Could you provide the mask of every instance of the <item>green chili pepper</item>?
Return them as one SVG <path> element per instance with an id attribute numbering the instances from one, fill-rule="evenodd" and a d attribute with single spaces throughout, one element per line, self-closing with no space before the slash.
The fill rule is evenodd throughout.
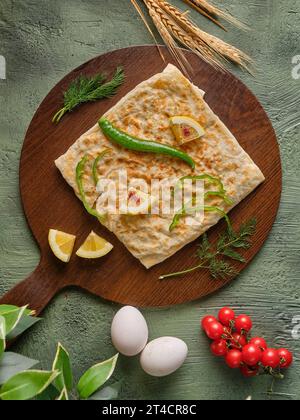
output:
<path id="1" fill-rule="evenodd" d="M 228 229 L 231 233 L 233 230 L 233 229 L 229 218 L 227 214 L 221 209 L 215 206 L 205 206 L 204 208 L 204 212 L 215 212 L 220 214 L 225 220 L 228 226 Z"/>
<path id="2" fill-rule="evenodd" d="M 225 194 L 227 193 L 216 191 L 209 191 L 205 193 L 204 198 L 206 199 L 210 197 L 211 196 L 215 196 L 223 199 L 224 202 L 228 205 L 233 205 L 233 201 Z"/>
<path id="3" fill-rule="evenodd" d="M 98 155 L 98 156 L 94 161 L 92 169 L 93 177 L 94 182 L 96 186 L 97 186 L 99 179 L 97 170 L 99 162 L 106 154 L 110 153 L 110 149 L 106 149 Z"/>
<path id="4" fill-rule="evenodd" d="M 194 169 L 195 167 L 195 163 L 191 157 L 187 154 L 182 151 L 163 144 L 152 141 L 144 140 L 133 137 L 129 135 L 124 132 L 120 131 L 116 128 L 105 118 L 101 118 L 99 121 L 99 125 L 103 132 L 110 140 L 127 149 L 132 150 L 139 152 L 153 153 L 160 154 L 168 155 L 172 157 L 180 159 L 184 161 L 188 164 Z"/>
<path id="5" fill-rule="evenodd" d="M 216 178 L 208 174 L 201 174 L 203 175 L 189 176 L 185 176 L 179 179 L 179 180 L 178 184 L 182 184 L 185 180 L 194 180 L 192 181 L 201 180 L 205 180 L 209 181 L 210 184 L 214 184 L 218 187 L 218 191 L 221 192 L 225 193 L 226 191 L 223 184 L 219 178 Z"/>
<path id="6" fill-rule="evenodd" d="M 88 204 L 85 194 L 82 181 L 83 176 L 86 163 L 87 163 L 88 157 L 89 156 L 85 155 L 78 164 L 76 168 L 76 181 L 80 196 L 84 206 L 87 212 L 93 216 L 94 216 L 101 220 L 103 217 L 95 210 Z"/>
<path id="7" fill-rule="evenodd" d="M 169 231 L 172 232 L 177 226 L 181 218 L 185 216 L 186 214 L 186 210 L 184 207 L 181 211 L 181 212 L 176 213 L 173 218 L 171 225 L 169 227 Z"/>
<path id="8" fill-rule="evenodd" d="M 223 218 L 225 218 L 229 231 L 232 231 L 232 226 L 229 218 L 227 214 L 221 209 L 215 206 L 204 206 L 204 212 L 215 212 L 221 214 Z M 184 206 L 182 210 L 175 215 L 171 224 L 169 228 L 170 232 L 176 228 L 181 218 L 187 215 L 189 210 L 191 210 L 187 207 L 186 209 Z M 192 209 L 195 213 L 199 210 L 201 210 L 201 207 L 196 207 L 198 208 Z M 190 202 L 193 203 L 193 202 L 194 201 Z"/>
<path id="9" fill-rule="evenodd" d="M 173 192 L 173 197 L 175 192 L 179 185 L 182 186 L 184 181 L 187 180 L 207 180 L 210 184 L 214 184 L 218 187 L 218 191 L 209 191 L 205 194 L 205 198 L 207 198 L 210 196 L 217 196 L 223 199 L 226 204 L 231 205 L 233 204 L 232 200 L 227 196 L 226 191 L 223 184 L 220 179 L 213 177 L 212 176 L 207 174 L 202 174 L 204 175 L 192 176 L 187 176 L 180 178 Z"/>
<path id="10" fill-rule="evenodd" d="M 175 214 L 172 222 L 169 228 L 170 233 L 178 224 L 181 218 L 187 215 L 190 209 L 187 205 L 187 207 L 183 207 L 179 212 Z M 195 198 L 194 198 L 187 204 L 195 205 Z M 192 210 L 195 212 L 197 212 L 198 210 L 202 210 L 198 207 Z"/>
<path id="11" fill-rule="evenodd" d="M 175 191 L 177 187 L 178 189 L 178 185 L 182 186 L 185 179 L 194 180 L 207 180 L 211 184 L 215 185 L 220 189 L 217 191 L 209 191 L 205 193 L 204 197 L 204 201 L 211 196 L 215 196 L 223 199 L 227 205 L 232 205 L 233 203 L 231 199 L 227 196 L 226 191 L 223 184 L 220 179 L 210 176 L 212 175 L 204 174 L 203 175 L 193 176 L 186 176 L 181 178 L 178 183 L 175 187 Z M 184 207 L 174 216 L 174 217 L 169 229 L 171 232 L 177 226 L 181 218 L 187 215 L 189 209 Z M 226 213 L 222 210 L 215 206 L 205 206 L 204 211 L 210 212 L 214 211 L 220 213 L 225 219 L 228 225 L 229 229 L 231 229 L 230 221 Z M 195 212 L 202 209 L 198 207 L 198 208 L 192 210 Z M 195 205 L 195 198 L 190 203 Z"/>

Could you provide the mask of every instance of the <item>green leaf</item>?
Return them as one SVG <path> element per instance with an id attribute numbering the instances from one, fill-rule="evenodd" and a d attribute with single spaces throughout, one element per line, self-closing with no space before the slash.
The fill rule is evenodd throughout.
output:
<path id="1" fill-rule="evenodd" d="M 58 376 L 59 372 L 30 370 L 16 374 L 16 375 L 11 378 L 1 387 L 0 394 L 0 399 L 5 400 L 28 400 L 35 397 L 41 393 L 52 383 L 54 379 Z"/>
<path id="2" fill-rule="evenodd" d="M 121 383 L 119 382 L 109 386 L 105 387 L 102 389 L 93 394 L 89 399 L 90 400 L 113 400 L 118 398 L 119 393 L 121 385 Z"/>
<path id="3" fill-rule="evenodd" d="M 16 353 L 10 352 L 5 352 L 0 363 L 0 384 L 4 384 L 7 381 L 13 376 L 22 371 L 27 370 L 39 363 L 39 361 L 32 359 L 26 357 Z"/>
<path id="4" fill-rule="evenodd" d="M 50 384 L 45 390 L 38 395 L 36 397 L 37 400 L 47 401 L 51 400 L 55 400 L 59 397 L 60 393 L 59 392 L 53 384 Z"/>
<path id="5" fill-rule="evenodd" d="M 244 257 L 239 254 L 239 253 L 230 248 L 226 248 L 222 251 L 222 255 L 223 255 L 237 261 L 244 263 L 246 261 Z"/>
<path id="6" fill-rule="evenodd" d="M 255 233 L 257 225 L 257 220 L 254 218 L 251 219 L 243 224 L 242 225 L 240 228 L 239 232 L 239 236 L 242 237 L 249 237 L 253 235 Z"/>
<path id="7" fill-rule="evenodd" d="M 217 243 L 217 251 L 221 251 L 224 247 L 225 246 L 227 241 L 228 241 L 228 236 L 225 234 L 221 234 L 223 235 L 220 235 L 218 240 Z"/>
<path id="8" fill-rule="evenodd" d="M 0 316 L 0 358 L 1 358 L 5 350 L 6 346 L 6 339 L 5 341 L 6 335 L 6 325 L 5 318 L 2 316 Z"/>
<path id="9" fill-rule="evenodd" d="M 230 245 L 235 248 L 249 249 L 251 247 L 251 243 L 249 241 L 245 240 L 237 240 Z"/>
<path id="10" fill-rule="evenodd" d="M 199 244 L 197 252 L 197 256 L 202 259 L 203 258 L 207 259 L 211 257 L 212 256 L 211 249 L 211 245 L 209 241 L 208 236 L 207 234 L 203 234 L 201 243 Z"/>
<path id="11" fill-rule="evenodd" d="M 20 320 L 16 327 L 7 335 L 7 340 L 12 340 L 21 335 L 21 334 L 41 320 L 41 318 L 24 315 Z"/>
<path id="12" fill-rule="evenodd" d="M 4 314 L 2 313 L 10 312 L 10 311 L 19 309 L 21 308 L 14 305 L 1 304 L 3 305 L 0 305 L 0 315 Z M 27 316 L 32 316 L 36 313 L 35 312 L 34 310 L 26 309 L 24 314 L 29 315 Z"/>
<path id="13" fill-rule="evenodd" d="M 56 370 L 60 371 L 59 376 L 55 379 L 54 383 L 58 390 L 62 392 L 64 388 L 71 390 L 73 385 L 73 378 L 69 354 L 61 344 L 62 343 L 58 343 L 56 355 L 53 363 L 52 370 L 54 371 Z"/>
<path id="14" fill-rule="evenodd" d="M 27 306 L 22 306 L 24 307 L 9 310 L 7 311 L 3 311 L 1 315 L 5 318 L 6 328 L 6 333 L 7 335 L 17 326 L 24 314 L 26 310 Z"/>
<path id="15" fill-rule="evenodd" d="M 67 394 L 67 389 L 65 388 L 63 388 L 60 394 L 57 398 L 57 400 L 69 400 L 68 393 Z"/>
<path id="16" fill-rule="evenodd" d="M 204 253 L 205 252 L 209 251 L 211 249 L 211 245 L 209 241 L 208 236 L 207 234 L 204 234 L 202 238 L 202 242 L 201 249 L 202 249 Z"/>
<path id="17" fill-rule="evenodd" d="M 95 365 L 86 371 L 79 381 L 77 387 L 79 394 L 81 398 L 86 399 L 96 392 L 111 376 L 113 374 L 118 358 L 118 353 L 113 357 L 105 361 Z"/>
<path id="18" fill-rule="evenodd" d="M 237 273 L 235 269 L 231 265 L 224 261 L 214 258 L 210 260 L 210 264 L 209 266 L 210 272 L 213 278 L 218 279 L 227 279 L 227 278 L 235 276 Z"/>

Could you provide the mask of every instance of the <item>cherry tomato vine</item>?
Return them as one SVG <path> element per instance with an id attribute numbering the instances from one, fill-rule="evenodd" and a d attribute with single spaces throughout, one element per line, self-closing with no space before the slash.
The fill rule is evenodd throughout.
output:
<path id="1" fill-rule="evenodd" d="M 244 314 L 236 316 L 235 311 L 228 307 L 224 307 L 220 311 L 217 318 L 212 315 L 205 316 L 202 320 L 201 325 L 207 336 L 213 341 L 210 347 L 212 354 L 218 357 L 223 357 L 227 365 L 232 369 L 240 369 L 241 373 L 246 377 L 254 377 L 260 375 L 271 375 L 274 380 L 284 378 L 282 370 L 287 369 L 293 364 L 293 355 L 289 350 L 284 348 L 276 349 L 268 346 L 264 338 L 260 337 L 255 337 L 251 338 L 251 332 L 253 325 L 252 319 L 248 315 Z"/>

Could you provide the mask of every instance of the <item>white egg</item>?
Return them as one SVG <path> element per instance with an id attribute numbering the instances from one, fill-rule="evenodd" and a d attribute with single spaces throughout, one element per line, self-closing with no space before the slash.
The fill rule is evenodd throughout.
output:
<path id="1" fill-rule="evenodd" d="M 120 353 L 127 356 L 134 356 L 140 353 L 144 348 L 148 340 L 148 327 L 145 319 L 139 310 L 131 306 L 125 306 L 117 312 L 112 322 L 111 331 L 111 336 L 113 344 Z"/>
<path id="2" fill-rule="evenodd" d="M 154 340 L 147 344 L 142 353 L 140 359 L 141 366 L 147 374 L 158 377 L 166 376 L 174 372 L 182 366 L 188 354 L 188 348 L 185 342 L 180 339 L 173 337 L 162 337 Z"/>

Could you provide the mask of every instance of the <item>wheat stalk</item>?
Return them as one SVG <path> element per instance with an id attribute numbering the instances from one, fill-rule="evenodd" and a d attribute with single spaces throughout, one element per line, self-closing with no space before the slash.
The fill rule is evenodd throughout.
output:
<path id="1" fill-rule="evenodd" d="M 225 31 L 227 31 L 227 30 L 216 18 L 206 11 L 197 5 L 191 0 L 183 0 L 184 2 L 193 8 L 198 12 L 210 20 L 218 26 Z"/>
<path id="2" fill-rule="evenodd" d="M 216 37 L 205 32 L 195 25 L 190 19 L 186 18 L 180 10 L 163 0 L 158 0 L 161 7 L 163 9 L 171 16 L 175 19 L 178 24 L 183 27 L 185 31 L 189 32 L 190 31 L 196 39 L 200 42 L 204 43 L 220 57 L 222 57 L 237 64 L 245 69 L 251 73 L 250 67 L 253 62 L 249 56 L 240 50 L 233 46 Z"/>
<path id="3" fill-rule="evenodd" d="M 155 35 L 154 34 L 148 23 L 146 18 L 142 10 L 136 0 L 131 0 L 132 5 L 134 6 L 141 18 L 149 32 L 153 39 L 156 45 L 160 55 L 163 60 L 164 62 L 165 60 L 165 58 L 162 52 Z"/>
<path id="4" fill-rule="evenodd" d="M 189 27 L 186 22 L 190 22 L 184 17 L 180 20 L 178 14 L 181 16 L 180 12 L 176 10 L 173 6 L 165 2 L 161 2 L 160 1 L 158 5 L 154 0 L 146 0 L 145 2 L 150 10 L 154 10 L 157 15 L 160 19 L 162 23 L 171 35 L 180 42 L 180 43 L 194 52 L 203 59 L 215 67 L 224 69 L 221 63 L 214 55 L 214 51 L 204 42 L 200 39 L 194 36 L 196 34 L 189 30 Z M 166 12 L 169 12 L 173 10 L 173 14 L 166 14 Z"/>
<path id="5" fill-rule="evenodd" d="M 200 37 L 202 31 L 195 25 L 194 25 L 192 21 L 186 17 L 186 14 L 181 12 L 180 10 L 168 3 L 160 0 L 159 4 L 162 10 L 169 15 L 174 22 L 176 22 L 178 26 L 188 34 L 190 38 L 192 38 L 193 42 L 201 48 L 204 54 L 202 58 L 206 59 L 207 54 L 207 61 L 211 61 L 208 59 L 210 58 L 214 61 L 218 61 L 218 57 L 212 57 L 215 50 L 202 40 L 202 37 Z M 150 0 L 148 1 L 154 1 Z"/>
<path id="6" fill-rule="evenodd" d="M 171 54 L 179 64 L 185 74 L 189 76 L 189 73 L 192 69 L 183 52 L 178 46 L 174 40 L 174 39 L 163 22 L 159 13 L 157 13 L 157 9 L 151 6 L 152 0 L 148 1 L 149 0 L 144 0 L 148 8 L 151 17 L 157 29 L 168 48 Z"/>
<path id="7" fill-rule="evenodd" d="M 223 41 L 216 37 L 201 30 L 200 30 L 199 36 L 201 36 L 202 40 L 206 43 L 218 54 L 222 56 L 227 60 L 239 65 L 239 66 L 243 68 L 247 71 L 252 74 L 253 72 L 251 68 L 253 64 L 253 60 L 246 54 L 237 48 Z"/>
<path id="8" fill-rule="evenodd" d="M 187 17 L 187 13 L 183 12 L 165 0 L 143 0 L 148 10 L 154 24 L 172 55 L 187 76 L 191 68 L 183 52 L 178 46 L 177 41 L 195 53 L 211 65 L 220 69 L 225 69 L 224 60 L 234 62 L 251 73 L 250 68 L 251 61 L 250 57 L 235 47 L 225 42 L 218 38 L 203 31 Z M 189 0 L 200 4 L 207 9 L 208 12 L 220 15 L 221 12 L 227 16 L 227 13 L 223 12 L 213 6 L 205 0 Z M 139 13 L 158 46 L 156 39 L 143 13 L 135 0 L 131 0 L 135 7 Z"/>
<path id="9" fill-rule="evenodd" d="M 221 18 L 225 20 L 235 26 L 239 28 L 244 30 L 249 29 L 248 26 L 241 22 L 229 13 L 222 10 L 217 7 L 206 0 L 183 0 L 184 2 L 188 4 L 199 12 L 207 17 L 211 18 L 211 20 L 214 20 L 212 16 L 216 16 Z"/>
<path id="10" fill-rule="evenodd" d="M 253 62 L 250 57 L 235 47 L 214 36 L 203 31 L 198 27 L 178 9 L 166 1 L 162 0 L 146 0 L 152 7 L 157 9 L 157 14 L 159 14 L 159 9 L 166 12 L 182 29 L 193 41 L 193 45 L 197 46 L 197 51 L 201 53 L 204 60 L 215 66 L 224 68 L 221 58 L 234 62 L 248 71 L 251 72 L 249 65 Z M 182 41 L 175 32 L 175 37 L 186 46 L 195 52 L 195 48 L 187 43 Z M 170 24 L 170 29 L 172 33 L 172 28 Z M 163 14 L 161 14 L 161 18 L 163 19 Z M 212 50 L 215 54 L 214 56 Z"/>

